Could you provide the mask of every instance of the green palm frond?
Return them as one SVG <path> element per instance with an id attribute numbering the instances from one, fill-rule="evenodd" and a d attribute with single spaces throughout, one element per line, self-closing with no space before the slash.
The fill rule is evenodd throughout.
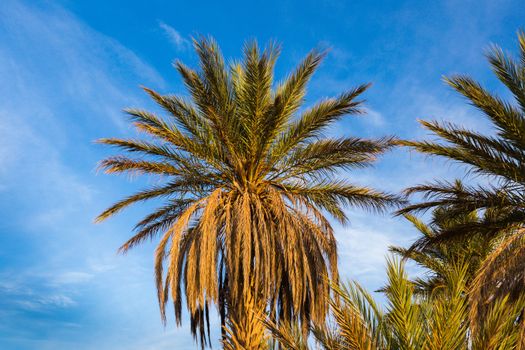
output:
<path id="1" fill-rule="evenodd" d="M 413 215 L 405 214 L 405 218 L 411 222 L 421 235 L 409 248 L 395 247 L 390 247 L 390 251 L 403 258 L 414 262 L 425 270 L 425 275 L 413 280 L 417 294 L 430 295 L 446 286 L 448 271 L 461 261 L 468 261 L 469 265 L 468 272 L 464 279 L 469 286 L 474 279 L 483 260 L 491 253 L 499 243 L 498 239 L 501 235 L 499 226 L 491 229 L 495 232 L 487 234 L 491 228 L 491 222 L 500 218 L 492 211 L 486 211 L 481 217 L 477 211 L 467 212 L 457 212 L 446 207 L 439 207 L 434 210 L 428 225 Z"/>
<path id="2" fill-rule="evenodd" d="M 480 327 L 473 333 L 472 346 L 473 349 L 499 349 L 503 350 L 520 349 L 524 349 L 525 344 L 524 331 L 523 311 L 525 308 L 525 296 L 522 294 L 518 299 L 513 302 L 510 301 L 508 296 L 496 299 L 481 322 Z"/>
<path id="3" fill-rule="evenodd" d="M 468 325 L 466 321 L 468 310 L 468 303 L 465 297 L 465 293 L 467 289 L 466 283 L 469 270 L 468 264 L 460 260 L 448 266 L 448 268 L 444 273 L 444 280 L 445 282 L 439 291 L 440 297 L 430 299 L 430 304 L 426 307 L 430 309 L 429 317 L 425 321 L 428 325 L 428 330 L 426 334 L 426 341 L 423 348 L 430 350 L 448 349 L 453 350 L 459 350 L 467 348 L 468 343 L 467 339 Z"/>
<path id="4" fill-rule="evenodd" d="M 266 350 L 270 349 L 269 339 L 264 321 L 264 303 L 249 295 L 244 299 L 242 309 L 235 309 L 234 314 L 229 317 L 226 325 L 224 326 L 226 335 L 222 342 L 223 349 L 228 350 Z"/>
<path id="5" fill-rule="evenodd" d="M 444 142 L 414 141 L 405 141 L 399 142 L 426 154 L 440 156 L 467 165 L 471 172 L 490 177 L 494 180 L 490 186 L 465 186 L 461 187 L 445 182 L 441 182 L 413 187 L 407 190 L 407 194 L 422 193 L 427 201 L 406 207 L 399 212 L 406 213 L 446 205 L 466 212 L 478 209 L 495 209 L 508 211 L 509 215 L 500 224 L 505 225 L 510 222 L 523 223 L 525 210 L 525 76 L 525 61 L 514 59 L 511 55 L 505 54 L 499 47 L 493 46 L 487 56 L 495 74 L 511 93 L 513 100 L 507 102 L 491 93 L 470 77 L 462 76 L 454 76 L 445 80 L 451 87 L 467 98 L 468 101 L 485 115 L 496 129 L 496 135 L 485 135 L 463 128 L 452 123 L 423 121 L 422 125 Z M 520 56 L 524 57 L 525 51 L 522 44 L 525 39 L 525 34 L 521 32 L 517 35 L 520 43 Z"/>
<path id="6" fill-rule="evenodd" d="M 356 281 L 345 285 L 333 285 L 332 287 L 337 298 L 331 302 L 331 308 L 333 316 L 337 325 L 337 333 L 341 349 L 382 349 L 386 344 L 384 329 L 385 325 L 385 317 L 382 310 L 369 293 L 360 285 Z"/>
<path id="7" fill-rule="evenodd" d="M 345 285 L 331 284 L 335 293 L 331 302 L 331 326 L 314 327 L 313 334 L 317 345 L 316 349 L 335 350 L 359 349 L 368 350 L 405 350 L 409 349 L 442 350 L 524 349 L 525 325 L 523 321 L 524 297 L 522 293 L 510 303 L 510 295 L 499 295 L 486 309 L 480 323 L 473 326 L 469 321 L 469 310 L 473 309 L 467 294 L 470 266 L 467 259 L 459 259 L 449 264 L 447 269 L 442 273 L 443 283 L 439 290 L 433 291 L 422 297 L 415 295 L 415 285 L 408 279 L 403 260 L 389 258 L 387 264 L 388 283 L 384 290 L 387 300 L 387 308 L 384 312 L 370 294 L 355 281 Z M 267 321 L 266 325 L 274 339 L 282 349 L 305 350 L 310 349 L 297 324 L 277 324 Z"/>
<path id="8" fill-rule="evenodd" d="M 424 341 L 426 330 L 424 326 L 422 306 L 414 302 L 414 289 L 413 285 L 409 280 L 404 268 L 404 263 L 396 259 L 392 259 L 387 262 L 387 266 L 388 286 L 384 288 L 388 301 L 388 312 L 386 316 L 389 324 L 392 335 L 391 345 L 395 348 L 410 350 L 420 349 Z"/>
<path id="9" fill-rule="evenodd" d="M 264 322 L 271 335 L 273 339 L 277 343 L 280 348 L 290 350 L 309 350 L 308 340 L 304 338 L 304 334 L 297 323 L 293 323 L 285 321 L 277 324 L 268 320 Z"/>

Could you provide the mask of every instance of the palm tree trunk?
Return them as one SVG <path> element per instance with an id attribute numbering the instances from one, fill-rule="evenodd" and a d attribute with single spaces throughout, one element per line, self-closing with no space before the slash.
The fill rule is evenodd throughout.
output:
<path id="1" fill-rule="evenodd" d="M 233 306 L 229 313 L 227 321 L 227 325 L 224 329 L 226 336 L 223 340 L 224 349 L 229 350 L 265 350 L 269 348 L 268 337 L 266 333 L 266 328 L 263 322 L 265 314 L 265 307 L 264 302 L 257 301 L 250 293 L 243 298 L 243 302 Z"/>

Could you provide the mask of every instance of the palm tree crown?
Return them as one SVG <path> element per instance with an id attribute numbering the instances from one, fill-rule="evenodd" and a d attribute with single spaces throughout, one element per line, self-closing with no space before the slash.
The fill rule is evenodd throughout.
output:
<path id="1" fill-rule="evenodd" d="M 502 216 L 493 225 L 503 227 L 517 223 L 523 223 L 525 219 L 525 33 L 518 33 L 520 56 L 518 61 L 495 46 L 488 53 L 488 59 L 497 78 L 506 86 L 515 100 L 508 103 L 488 91 L 470 77 L 464 76 L 456 76 L 445 79 L 447 83 L 464 96 L 492 122 L 496 130 L 496 135 L 488 136 L 463 128 L 452 123 L 426 122 L 422 121 L 423 126 L 448 143 L 446 144 L 426 141 L 418 142 L 407 141 L 402 143 L 426 154 L 442 156 L 469 166 L 472 172 L 482 175 L 487 175 L 495 180 L 491 186 L 459 186 L 455 184 L 443 182 L 418 186 L 408 189 L 408 193 L 423 193 L 429 201 L 406 207 L 402 212 L 421 210 L 442 205 L 453 206 L 460 212 L 469 212 L 476 209 L 494 208 L 501 212 L 507 211 L 507 215 Z"/>
<path id="2" fill-rule="evenodd" d="M 138 192 L 116 203 L 102 213 L 96 220 L 104 220 L 132 204 L 160 197 L 165 203 L 138 223 L 135 235 L 120 248 L 125 251 L 158 234 L 162 234 L 156 251 L 155 268 L 158 297 L 163 318 L 169 296 L 173 299 L 177 323 L 181 320 L 182 303 L 185 298 L 191 319 L 193 333 L 206 343 L 205 330 L 210 305 L 218 305 L 222 323 L 238 314 L 243 301 L 255 299 L 274 320 L 296 320 L 307 326 L 311 321 L 323 322 L 326 314 L 329 289 L 327 277 L 337 280 L 337 250 L 332 228 L 325 216 L 326 212 L 344 224 L 347 219 L 342 207 L 352 205 L 379 210 L 400 202 L 395 196 L 352 184 L 334 177 L 336 170 L 366 167 L 392 146 L 392 139 L 367 140 L 358 138 L 326 138 L 322 133 L 327 126 L 345 115 L 359 113 L 361 102 L 355 99 L 369 87 L 362 85 L 301 111 L 307 83 L 323 58 L 323 53 L 312 51 L 286 80 L 274 87 L 273 72 L 279 50 L 274 44 L 262 51 L 255 42 L 246 45 L 242 62 L 225 63 L 218 47 L 211 38 L 193 41 L 200 61 L 200 69 L 194 70 L 179 62 L 175 65 L 183 80 L 189 96 L 163 95 L 149 89 L 144 90 L 168 113 L 167 119 L 140 109 L 127 110 L 136 128 L 152 137 L 146 140 L 109 138 L 99 141 L 128 152 L 136 157 L 119 155 L 102 160 L 101 167 L 108 173 L 131 172 L 164 176 L 162 184 Z"/>

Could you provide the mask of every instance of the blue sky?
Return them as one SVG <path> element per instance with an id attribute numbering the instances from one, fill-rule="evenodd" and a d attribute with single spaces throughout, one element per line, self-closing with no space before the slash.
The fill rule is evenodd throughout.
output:
<path id="1" fill-rule="evenodd" d="M 416 119 L 445 119 L 490 132 L 485 120 L 440 81 L 443 74 L 470 73 L 492 90 L 504 94 L 487 67 L 483 54 L 491 41 L 515 52 L 517 29 L 524 26 L 525 10 L 522 0 L 508 1 L 264 1 L 249 3 L 245 1 L 176 2 L 162 1 L 28 1 L 4 0 L 0 2 L 0 260 L 0 349 L 193 349 L 187 321 L 178 330 L 172 322 L 163 329 L 158 313 L 152 275 L 153 241 L 121 257 L 115 251 L 130 234 L 131 226 L 150 206 L 136 207 L 105 223 L 94 226 L 93 217 L 112 202 L 138 188 L 149 180 L 107 176 L 96 172 L 96 162 L 110 152 L 92 141 L 100 137 L 134 135 L 121 111 L 125 107 L 155 108 L 138 87 L 142 84 L 163 92 L 182 93 L 182 85 L 170 63 L 177 58 L 191 65 L 195 63 L 189 39 L 194 34 L 211 34 L 219 41 L 226 57 L 238 57 L 244 40 L 256 37 L 262 44 L 273 38 L 284 46 L 277 70 L 278 77 L 286 73 L 313 47 L 330 47 L 331 52 L 311 84 L 307 104 L 367 81 L 375 85 L 366 93 L 368 116 L 346 118 L 331 133 L 369 137 L 393 134 L 406 138 L 426 138 L 426 134 L 418 125 Z M 416 234 L 402 219 L 351 210 L 349 227 L 336 227 L 340 249 L 340 269 L 345 278 L 356 278 L 372 290 L 382 285 L 384 260 L 389 244 L 408 244 Z M 439 160 L 426 158 L 398 149 L 381 159 L 377 167 L 350 174 L 352 181 L 392 191 L 435 178 L 463 177 L 462 169 Z"/>

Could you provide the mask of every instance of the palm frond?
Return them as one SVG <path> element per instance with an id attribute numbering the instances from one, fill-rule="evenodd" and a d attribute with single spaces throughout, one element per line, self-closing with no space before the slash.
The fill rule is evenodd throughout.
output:
<path id="1" fill-rule="evenodd" d="M 405 213 L 424 210 L 441 206 L 454 207 L 457 212 L 471 212 L 477 209 L 506 211 L 510 213 L 500 223 L 503 230 L 514 220 L 515 225 L 523 223 L 525 183 L 524 171 L 525 149 L 525 111 L 524 107 L 525 95 L 525 60 L 517 60 L 494 45 L 487 56 L 490 64 L 496 76 L 510 92 L 514 99 L 510 101 L 506 101 L 494 95 L 473 79 L 467 76 L 459 75 L 444 79 L 450 86 L 465 97 L 469 102 L 483 113 L 496 129 L 496 136 L 485 135 L 458 126 L 452 123 L 434 122 L 420 122 L 443 142 L 415 141 L 404 141 L 400 143 L 426 154 L 438 156 L 467 165 L 470 171 L 487 177 L 491 180 L 490 185 L 468 186 L 458 186 L 442 182 L 412 187 L 407 190 L 407 194 L 423 194 L 424 202 L 410 205 L 397 213 Z M 523 57 L 523 45 L 524 35 L 521 31 L 518 35 L 521 57 Z"/>
<path id="2" fill-rule="evenodd" d="M 507 298 L 506 304 L 511 304 L 522 296 L 525 285 L 525 232 L 523 228 L 519 228 L 507 233 L 495 250 L 490 253 L 483 262 L 476 278 L 473 283 L 470 293 L 470 302 L 471 304 L 470 315 L 471 324 L 474 329 L 480 328 L 480 323 L 487 317 L 487 313 L 494 301 L 503 298 Z"/>

